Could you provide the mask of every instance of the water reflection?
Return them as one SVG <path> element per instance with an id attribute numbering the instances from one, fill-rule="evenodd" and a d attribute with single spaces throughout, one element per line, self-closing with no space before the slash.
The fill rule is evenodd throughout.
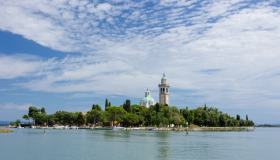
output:
<path id="1" fill-rule="evenodd" d="M 158 148 L 158 154 L 159 152 L 158 158 L 162 160 L 166 160 L 169 159 L 170 150 L 168 141 L 170 134 L 169 132 L 159 132 L 158 131 L 157 136 L 159 139 L 158 144 L 157 142 Z"/>
<path id="2" fill-rule="evenodd" d="M 109 140 L 123 138 L 123 140 L 128 141 L 129 141 L 130 133 L 130 131 L 118 131 L 110 130 L 106 130 L 104 131 L 103 132 L 104 138 L 107 140 Z"/>
<path id="3" fill-rule="evenodd" d="M 9 134 L 0 134 L 0 143 L 1 159 L 10 160 L 8 159 L 17 160 L 23 159 L 36 160 L 74 160 L 79 159 L 83 160 L 98 159 L 131 160 L 165 160 L 169 159 L 176 160 L 186 159 L 195 160 L 201 160 L 205 159 L 210 160 L 229 160 L 244 159 L 248 160 L 279 159 L 280 129 L 275 129 L 259 128 L 254 132 L 192 132 L 188 135 L 182 132 L 166 132 L 144 131 L 135 131 L 127 132 L 123 131 L 85 130 L 46 130 L 46 135 L 43 134 L 43 130 L 31 129 L 21 129 Z"/>

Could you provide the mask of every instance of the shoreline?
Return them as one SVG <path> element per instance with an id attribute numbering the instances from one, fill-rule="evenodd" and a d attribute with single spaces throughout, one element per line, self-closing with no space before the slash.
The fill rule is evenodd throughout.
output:
<path id="1" fill-rule="evenodd" d="M 254 131 L 255 129 L 255 127 L 103 127 L 99 126 L 95 127 L 78 127 L 74 126 L 74 127 L 65 126 L 47 127 L 37 126 L 33 126 L 32 129 L 63 129 L 67 130 L 69 129 L 73 130 L 82 129 L 103 130 L 115 130 L 134 131 L 140 130 L 145 131 L 173 131 L 192 132 L 205 132 L 203 131 L 210 132 L 226 132 L 245 131 Z"/>
<path id="2" fill-rule="evenodd" d="M 183 127 L 179 128 L 163 127 L 138 127 L 136 128 L 124 128 L 124 130 L 146 130 L 163 131 L 174 131 L 195 132 L 208 131 L 206 132 L 213 131 L 211 132 L 228 131 L 254 131 L 255 127 L 197 127 L 191 128 Z"/>

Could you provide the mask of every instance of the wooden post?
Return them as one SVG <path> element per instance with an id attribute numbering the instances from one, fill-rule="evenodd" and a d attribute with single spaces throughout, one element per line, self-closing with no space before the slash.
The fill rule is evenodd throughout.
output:
<path id="1" fill-rule="evenodd" d="M 186 133 L 188 136 L 188 122 L 186 122 L 186 125 L 187 129 Z"/>

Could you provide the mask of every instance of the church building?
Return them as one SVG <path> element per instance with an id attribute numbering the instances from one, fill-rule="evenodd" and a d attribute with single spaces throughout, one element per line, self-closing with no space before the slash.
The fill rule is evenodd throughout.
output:
<path id="1" fill-rule="evenodd" d="M 159 104 L 164 105 L 169 105 L 169 84 L 167 83 L 167 79 L 164 73 L 163 76 L 161 79 L 161 83 L 158 85 L 159 89 Z M 150 90 L 146 89 L 148 90 L 145 93 L 145 97 L 141 99 L 140 104 L 141 106 L 150 107 L 151 105 L 155 105 L 155 101 L 153 97 L 151 95 Z"/>
<path id="2" fill-rule="evenodd" d="M 148 88 L 145 93 L 145 97 L 141 99 L 143 100 L 140 101 L 140 105 L 143 106 L 147 107 L 147 108 L 151 106 L 151 105 L 155 105 L 155 101 L 153 97 L 151 96 L 150 91 Z"/>

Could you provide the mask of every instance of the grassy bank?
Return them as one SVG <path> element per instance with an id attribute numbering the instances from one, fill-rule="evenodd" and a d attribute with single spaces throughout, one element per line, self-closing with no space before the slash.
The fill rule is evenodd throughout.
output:
<path id="1" fill-rule="evenodd" d="M 4 128 L 0 128 L 0 133 L 9 133 L 14 131 L 9 129 Z"/>

